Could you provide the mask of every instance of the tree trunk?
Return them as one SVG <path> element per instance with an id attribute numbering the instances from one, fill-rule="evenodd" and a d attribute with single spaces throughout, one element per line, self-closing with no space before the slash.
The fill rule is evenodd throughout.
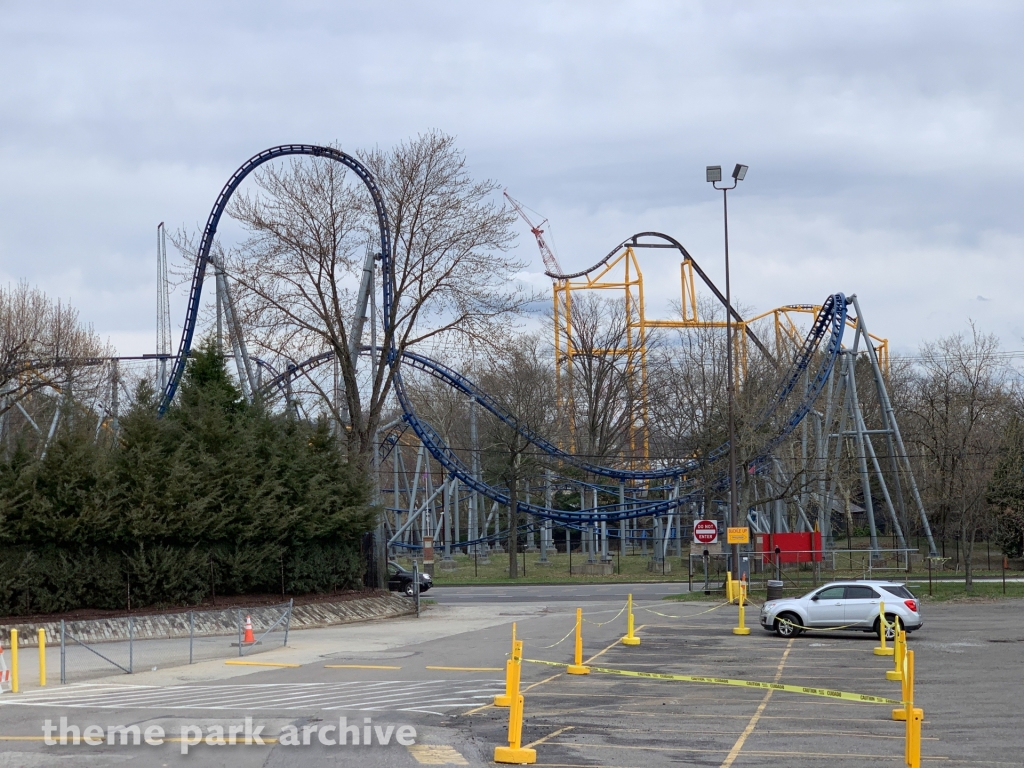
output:
<path id="1" fill-rule="evenodd" d="M 965 590 L 968 594 L 973 592 L 973 571 L 972 558 L 975 534 L 975 525 L 969 523 L 969 515 L 965 514 L 961 520 L 961 540 L 963 543 L 963 551 L 965 575 Z"/>
<path id="2" fill-rule="evenodd" d="M 517 479 L 514 479 L 509 485 L 508 527 L 507 546 L 509 558 L 509 578 L 518 578 L 518 561 L 517 557 L 518 527 L 518 514 Z"/>

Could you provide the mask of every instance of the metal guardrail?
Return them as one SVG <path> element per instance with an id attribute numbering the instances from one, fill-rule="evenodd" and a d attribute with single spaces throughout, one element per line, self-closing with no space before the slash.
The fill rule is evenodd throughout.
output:
<path id="1" fill-rule="evenodd" d="M 283 611 L 281 616 L 275 621 L 255 639 L 254 643 L 249 646 L 249 650 L 253 650 L 262 643 L 263 639 L 283 623 L 283 636 L 282 647 L 287 645 L 293 601 L 290 600 L 285 611 Z M 242 613 L 242 609 L 236 609 L 238 618 L 237 626 L 238 628 L 238 654 L 240 658 L 245 655 L 245 645 L 242 640 L 243 625 L 241 619 Z M 246 614 L 247 618 L 251 614 Z"/>
<path id="2" fill-rule="evenodd" d="M 61 621 L 59 630 L 60 680 L 62 684 L 78 679 L 110 675 L 117 669 L 126 674 L 163 667 L 185 665 L 205 660 L 247 655 L 287 645 L 293 601 L 273 606 L 200 611 L 190 611 L 184 614 L 164 614 L 77 621 Z M 246 618 L 251 618 L 257 634 L 253 643 L 243 643 L 243 635 Z M 167 635 L 154 636 L 152 624 L 166 624 Z M 138 623 L 144 619 L 150 630 L 141 638 Z M 269 641 L 275 633 L 281 635 L 280 646 Z M 223 641 L 235 635 L 238 641 L 228 644 Z"/>

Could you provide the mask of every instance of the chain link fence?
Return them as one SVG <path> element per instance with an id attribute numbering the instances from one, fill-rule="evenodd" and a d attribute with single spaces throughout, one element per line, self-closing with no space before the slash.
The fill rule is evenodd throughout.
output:
<path id="1" fill-rule="evenodd" d="M 61 684 L 116 674 L 120 671 L 127 674 L 221 658 L 241 657 L 284 646 L 287 642 L 293 605 L 290 601 L 275 606 L 193 611 L 184 613 L 149 615 L 78 621 L 61 621 L 59 627 L 60 678 Z M 251 620 L 254 642 L 245 643 L 246 622 Z"/>

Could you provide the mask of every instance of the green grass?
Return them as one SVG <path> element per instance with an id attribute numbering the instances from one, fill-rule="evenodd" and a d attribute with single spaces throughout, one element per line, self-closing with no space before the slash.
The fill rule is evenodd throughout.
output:
<path id="1" fill-rule="evenodd" d="M 569 557 L 563 553 L 548 553 L 549 565 L 538 564 L 539 552 L 518 555 L 519 578 L 508 578 L 508 553 L 491 553 L 489 564 L 480 564 L 475 569 L 473 558 L 459 554 L 455 555 L 456 571 L 445 571 L 440 568 L 441 550 L 435 550 L 434 584 L 445 586 L 527 584 L 579 584 L 637 582 L 687 582 L 687 547 L 683 558 L 672 556 L 666 560 L 672 570 L 665 574 L 648 571 L 649 556 L 630 550 L 621 556 L 611 551 L 615 574 L 608 576 L 569 576 Z M 816 580 L 809 564 L 787 565 L 782 572 L 786 597 L 803 595 L 817 585 L 836 580 L 858 578 L 890 579 L 896 581 L 924 582 L 924 589 L 913 587 L 915 593 L 927 595 L 927 564 L 915 556 L 911 575 L 898 568 L 895 556 L 888 556 L 883 563 L 886 568 L 869 570 L 866 555 L 837 553 L 825 557 Z M 933 576 L 936 584 L 941 580 L 959 581 L 960 592 L 951 584 L 935 590 L 935 601 L 964 597 L 962 565 L 958 573 L 953 560 L 946 560 L 944 569 L 934 565 Z M 978 544 L 974 556 L 976 578 L 1000 578 L 1001 570 L 985 568 L 989 564 L 999 566 L 1002 555 L 995 551 L 988 559 L 984 546 Z M 975 584 L 975 594 L 993 598 L 1002 596 L 1002 584 Z M 754 573 L 750 596 L 757 601 L 763 600 L 765 573 Z M 694 560 L 693 588 L 699 591 L 704 583 L 700 560 Z M 1007 597 L 1022 597 L 1021 585 L 1007 584 Z M 852 546 L 865 549 L 869 544 L 868 538 L 853 538 Z M 575 551 L 572 556 L 573 565 L 585 562 L 585 555 Z M 724 576 L 713 571 L 711 581 L 720 583 Z M 407 567 L 411 567 L 411 558 L 404 557 L 397 560 Z M 700 600 L 703 596 L 702 591 L 699 596 L 689 596 L 686 600 Z M 1007 576 L 1020 577 L 1020 571 L 1011 571 Z M 846 541 L 837 541 L 837 546 L 846 546 Z M 524 557 L 527 572 L 523 576 Z"/>
<path id="2" fill-rule="evenodd" d="M 681 602 L 699 602 L 720 603 L 725 601 L 724 590 L 712 590 L 710 595 L 707 595 L 695 585 L 694 592 L 682 593 L 674 595 L 669 595 L 662 598 L 663 600 Z"/>
<path id="3" fill-rule="evenodd" d="M 459 554 L 452 556 L 458 567 L 453 571 L 442 570 L 439 565 L 442 554 L 436 550 L 433 582 L 437 586 L 500 584 L 567 584 L 633 582 L 668 582 L 687 581 L 686 558 L 671 557 L 667 560 L 672 570 L 665 575 L 647 570 L 649 557 L 638 554 L 634 555 L 611 553 L 616 572 L 610 576 L 569 576 L 569 557 L 563 553 L 548 553 L 549 565 L 538 564 L 539 552 L 525 554 L 526 573 L 523 577 L 523 552 L 518 555 L 519 577 L 515 579 L 508 578 L 508 553 L 491 553 L 488 564 L 479 564 L 475 567 L 473 558 Z M 572 556 L 572 565 L 578 565 L 586 562 L 586 557 L 575 551 Z M 411 559 L 400 557 L 397 561 L 405 567 L 411 568 Z"/>
<path id="4" fill-rule="evenodd" d="M 1018 598 L 1024 597 L 1024 583 L 1010 582 L 1006 583 L 1006 594 L 1003 593 L 1003 585 L 998 582 L 974 583 L 972 591 L 968 593 L 962 578 L 958 580 L 933 580 L 931 596 L 929 590 L 927 578 L 919 579 L 911 577 L 908 581 L 908 588 L 924 602 L 941 602 L 957 600 L 982 600 Z"/>

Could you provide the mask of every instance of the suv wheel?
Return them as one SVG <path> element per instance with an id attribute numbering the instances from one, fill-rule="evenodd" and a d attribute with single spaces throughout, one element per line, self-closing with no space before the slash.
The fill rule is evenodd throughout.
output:
<path id="1" fill-rule="evenodd" d="M 790 638 L 795 637 L 800 634 L 801 630 L 797 625 L 799 622 L 799 617 L 791 613 L 783 613 L 776 618 L 774 628 L 777 635 L 783 638 Z"/>
<path id="2" fill-rule="evenodd" d="M 405 584 L 404 588 L 404 592 L 407 596 L 412 597 L 414 596 L 414 583 L 410 580 Z"/>
<path id="3" fill-rule="evenodd" d="M 897 631 L 901 628 L 902 624 L 899 617 L 893 614 L 887 614 L 886 617 L 887 624 L 885 632 L 885 639 L 888 641 L 895 641 Z M 874 635 L 878 636 L 880 621 L 876 619 L 872 630 Z"/>

